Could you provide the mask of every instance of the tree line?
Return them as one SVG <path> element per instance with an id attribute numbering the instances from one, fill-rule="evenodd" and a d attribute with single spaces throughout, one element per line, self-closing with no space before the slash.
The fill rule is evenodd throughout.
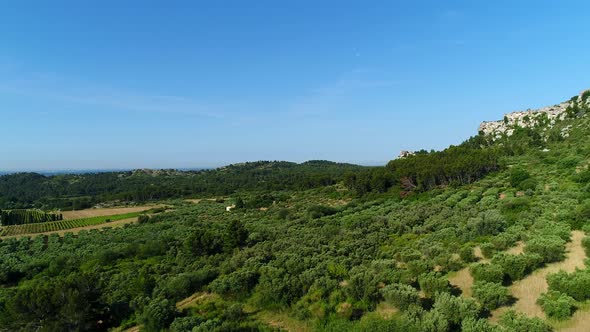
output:
<path id="1" fill-rule="evenodd" d="M 45 222 L 62 220 L 63 218 L 62 214 L 48 213 L 44 212 L 40 210 L 0 210 L 0 226 L 17 225 L 35 223 L 41 223 Z"/>
<path id="2" fill-rule="evenodd" d="M 229 195 L 238 190 L 303 190 L 331 185 L 343 180 L 344 172 L 365 169 L 361 166 L 323 161 L 311 161 L 299 164 L 287 162 L 260 161 L 241 164 L 231 165 L 213 170 L 189 171 L 161 170 L 157 171 L 145 170 L 83 174 L 71 174 L 47 176 L 35 173 L 22 173 L 0 176 L 0 208 L 6 209 L 39 208 L 48 209 L 75 210 L 90 207 L 100 202 L 117 200 L 141 202 L 182 197 L 216 195 Z"/>

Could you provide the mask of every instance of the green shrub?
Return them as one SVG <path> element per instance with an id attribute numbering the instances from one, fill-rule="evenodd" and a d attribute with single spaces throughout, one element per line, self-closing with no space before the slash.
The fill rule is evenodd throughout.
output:
<path id="1" fill-rule="evenodd" d="M 489 243 L 484 243 L 480 245 L 481 252 L 485 258 L 492 258 L 493 256 L 496 252 L 496 248 L 493 244 L 488 242 Z"/>
<path id="2" fill-rule="evenodd" d="M 562 159 L 558 162 L 558 166 L 561 168 L 566 169 L 570 168 L 570 169 L 575 167 L 580 163 L 581 159 L 580 157 L 576 156 L 569 156 Z"/>
<path id="3" fill-rule="evenodd" d="M 476 217 L 469 220 L 468 225 L 469 230 L 474 236 L 478 236 L 495 235 L 499 233 L 505 229 L 506 223 L 501 213 L 497 210 L 488 210 L 481 213 Z"/>
<path id="4" fill-rule="evenodd" d="M 175 309 L 174 304 L 170 302 L 166 299 L 154 299 L 148 304 L 144 310 L 142 317 L 142 321 L 144 325 L 144 330 L 149 332 L 152 331 L 160 331 L 168 327 L 171 322 L 173 321 L 175 313 Z"/>
<path id="5" fill-rule="evenodd" d="M 547 275 L 547 280 L 550 290 L 557 291 L 570 296 L 578 301 L 584 301 L 590 299 L 590 273 L 586 270 L 580 270 L 570 274 L 563 271 L 553 274 Z"/>
<path id="6" fill-rule="evenodd" d="M 586 184 L 590 182 L 590 169 L 586 169 L 582 171 L 573 176 L 573 180 L 577 182 L 582 184 Z"/>
<path id="7" fill-rule="evenodd" d="M 463 320 L 461 326 L 461 331 L 464 332 L 503 332 L 500 327 L 490 324 L 488 320 L 484 319 L 468 318 Z"/>
<path id="8" fill-rule="evenodd" d="M 462 246 L 459 252 L 459 255 L 462 261 L 466 263 L 471 263 L 476 261 L 476 257 L 474 254 L 474 249 L 473 245 L 466 245 Z"/>
<path id="9" fill-rule="evenodd" d="M 585 201 L 585 202 L 578 206 L 575 211 L 575 219 L 579 225 L 580 226 L 584 225 L 590 221 L 590 201 Z"/>
<path id="10" fill-rule="evenodd" d="M 587 256 L 590 257 L 590 237 L 586 237 L 582 240 L 582 244 L 585 250 Z"/>
<path id="11" fill-rule="evenodd" d="M 523 181 L 518 185 L 518 189 L 522 190 L 523 191 L 532 190 L 533 192 L 536 188 L 538 184 L 538 181 L 534 178 L 530 178 Z"/>
<path id="12" fill-rule="evenodd" d="M 414 260 L 410 261 L 407 263 L 408 271 L 411 275 L 413 277 L 418 277 L 421 275 L 433 270 L 434 266 L 433 262 L 427 259 L 420 259 L 418 260 Z"/>
<path id="13" fill-rule="evenodd" d="M 519 239 L 519 235 L 517 234 L 512 233 L 508 232 L 504 232 L 492 238 L 491 241 L 495 249 L 500 251 L 505 250 L 515 245 Z"/>
<path id="14" fill-rule="evenodd" d="M 396 307 L 401 310 L 405 310 L 411 305 L 417 305 L 420 303 L 420 299 L 418 291 L 410 285 L 400 284 L 395 284 L 389 285 L 381 289 L 381 293 L 386 301 L 390 304 Z"/>
<path id="15" fill-rule="evenodd" d="M 494 264 L 489 264 L 475 264 L 470 267 L 471 273 L 475 281 L 502 283 L 504 279 L 504 272 L 501 266 Z"/>
<path id="16" fill-rule="evenodd" d="M 448 292 L 449 288 L 449 284 L 446 277 L 442 276 L 435 272 L 431 272 L 419 276 L 418 281 L 420 288 L 424 293 L 426 297 L 433 297 L 436 293 L 443 292 Z"/>
<path id="17" fill-rule="evenodd" d="M 337 213 L 338 209 L 327 206 L 317 205 L 309 207 L 307 211 L 309 216 L 313 219 L 317 219 L 325 216 L 329 216 Z"/>
<path id="18" fill-rule="evenodd" d="M 538 236 L 527 241 L 524 251 L 527 253 L 536 254 L 542 257 L 543 262 L 547 263 L 559 261 L 564 259 L 565 255 L 565 241 L 561 238 L 555 235 L 550 235 L 542 237 Z"/>
<path id="19" fill-rule="evenodd" d="M 279 210 L 278 215 L 277 215 L 280 220 L 285 220 L 289 217 L 290 213 L 290 210 L 288 209 L 282 208 L 284 209 Z"/>
<path id="20" fill-rule="evenodd" d="M 492 258 L 492 263 L 501 267 L 503 272 L 509 277 L 511 281 L 516 281 L 521 279 L 540 265 L 543 261 L 542 257 L 536 254 L 527 254 L 513 255 L 505 253 L 498 253 Z"/>
<path id="21" fill-rule="evenodd" d="M 147 215 L 139 215 L 138 218 L 138 223 L 142 224 L 150 222 L 149 221 L 150 217 Z"/>
<path id="22" fill-rule="evenodd" d="M 559 320 L 565 320 L 572 316 L 572 315 L 575 310 L 575 300 L 571 297 L 565 294 L 555 291 L 550 291 L 541 295 L 537 302 L 543 309 L 547 316 Z"/>
<path id="23" fill-rule="evenodd" d="M 209 284 L 209 289 L 214 292 L 223 295 L 238 296 L 246 294 L 256 285 L 258 274 L 254 272 L 250 271 L 237 271 L 226 275 L 222 275 Z"/>
<path id="24" fill-rule="evenodd" d="M 502 205 L 502 209 L 505 211 L 510 212 L 521 212 L 527 210 L 530 206 L 530 201 L 528 198 L 524 197 L 516 197 L 514 198 L 507 198 L 503 201 Z"/>
<path id="25" fill-rule="evenodd" d="M 510 175 L 509 181 L 511 186 L 516 188 L 524 181 L 530 178 L 530 176 L 529 172 L 524 169 L 519 167 L 516 167 L 511 170 Z"/>
<path id="26" fill-rule="evenodd" d="M 554 330 L 542 320 L 538 318 L 530 318 L 525 315 L 518 314 L 511 310 L 502 316 L 500 320 L 501 325 L 511 332 L 551 332 Z"/>
<path id="27" fill-rule="evenodd" d="M 179 317 L 174 320 L 170 326 L 170 331 L 173 332 L 180 332 L 191 331 L 196 327 L 203 322 L 203 318 L 192 316 L 188 316 L 190 317 Z"/>
<path id="28" fill-rule="evenodd" d="M 443 315 L 449 323 L 455 326 L 459 326 L 462 320 L 469 318 L 476 318 L 479 314 L 479 307 L 475 301 L 471 299 L 467 299 L 460 297 L 456 297 L 448 293 L 441 293 L 436 295 L 436 299 L 432 309 L 437 311 Z"/>
<path id="29" fill-rule="evenodd" d="M 473 286 L 473 295 L 480 303 L 482 307 L 490 311 L 495 309 L 501 306 L 508 304 L 510 300 L 510 296 L 508 294 L 508 289 L 500 284 L 496 283 L 481 281 L 477 281 Z"/>

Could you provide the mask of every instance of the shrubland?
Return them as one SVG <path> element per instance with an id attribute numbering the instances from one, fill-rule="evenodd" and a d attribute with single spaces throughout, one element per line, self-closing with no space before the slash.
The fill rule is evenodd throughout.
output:
<path id="1" fill-rule="evenodd" d="M 419 152 L 415 155 L 390 162 L 387 166 L 367 168 L 319 162 L 301 165 L 259 163 L 185 174 L 122 174 L 103 175 L 47 177 L 25 174 L 0 179 L 4 206 L 56 206 L 67 202 L 44 187 L 48 183 L 59 182 L 78 198 L 86 197 L 90 200 L 176 198 L 165 202 L 174 208 L 168 213 L 142 218 L 142 222 L 114 229 L 84 231 L 74 234 L 13 238 L 0 241 L 0 330 L 103 331 L 141 325 L 145 331 L 271 331 L 276 329 L 331 331 L 552 331 L 548 322 L 509 311 L 494 325 L 487 320 L 490 310 L 513 303 L 508 287 L 545 265 L 564 259 L 572 230 L 586 230 L 590 198 L 588 167 L 590 123 L 586 117 L 577 115 L 543 131 L 539 128 L 516 130 L 514 135 L 495 140 L 479 135 L 444 151 Z M 580 304 L 590 299 L 590 271 L 581 269 L 571 273 L 559 272 L 548 276 L 549 291 L 538 300 L 549 318 L 567 319 Z M 475 280 L 472 299 L 461 296 L 461 290 L 448 283 L 448 273 L 468 267 Z M 196 195 L 225 197 L 219 200 L 203 200 L 196 204 L 177 199 Z M 524 244 L 524 253 L 512 254 L 506 251 L 519 243 Z M 5 189 L 20 177 L 27 186 Z M 146 184 L 154 182 L 154 192 L 142 191 Z M 559 134 L 564 127 L 571 126 L 568 138 Z M 39 194 L 30 194 L 34 186 L 41 188 Z M 225 207 L 235 204 L 236 208 L 228 212 Z M 482 250 L 485 261 L 475 251 Z M 84 191 L 76 183 L 84 183 Z"/>

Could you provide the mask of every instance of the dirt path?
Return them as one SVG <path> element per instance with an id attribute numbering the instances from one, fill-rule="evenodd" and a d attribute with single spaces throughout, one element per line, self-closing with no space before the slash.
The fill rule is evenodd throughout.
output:
<path id="1" fill-rule="evenodd" d="M 511 309 L 528 315 L 534 317 L 545 318 L 545 315 L 541 308 L 536 302 L 540 295 L 548 290 L 548 285 L 546 279 L 548 274 L 559 272 L 561 270 L 568 272 L 573 272 L 577 268 L 584 268 L 584 261 L 586 257 L 582 244 L 582 241 L 585 236 L 583 232 L 579 231 L 572 231 L 572 241 L 566 245 L 566 259 L 563 261 L 549 264 L 545 267 L 534 272 L 530 275 L 523 279 L 514 283 L 510 288 L 511 293 L 517 300 L 515 304 L 511 307 L 505 307 L 494 311 L 491 316 L 492 321 L 497 321 L 500 316 L 505 312 Z"/>
<path id="2" fill-rule="evenodd" d="M 83 227 L 54 231 L 39 233 L 22 234 L 9 236 L 0 237 L 0 239 L 14 238 L 27 237 L 34 237 L 40 235 L 47 235 L 54 234 L 63 235 L 66 233 L 70 233 L 77 234 L 82 230 L 101 229 L 107 227 L 115 228 L 116 227 L 121 227 L 127 224 L 133 223 L 137 222 L 137 217 L 132 217 L 134 218 L 129 218 L 95 225 L 91 225 Z"/>

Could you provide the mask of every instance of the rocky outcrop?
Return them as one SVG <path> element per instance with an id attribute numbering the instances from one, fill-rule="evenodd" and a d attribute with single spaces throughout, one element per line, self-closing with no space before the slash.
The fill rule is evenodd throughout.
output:
<path id="1" fill-rule="evenodd" d="M 557 122 L 565 119 L 568 115 L 568 111 L 575 105 L 590 105 L 590 90 L 585 90 L 575 97 L 566 102 L 557 105 L 534 110 L 521 111 L 510 113 L 505 115 L 504 119 L 497 121 L 491 121 L 483 122 L 479 128 L 479 132 L 486 136 L 490 136 L 494 139 L 499 139 L 504 135 L 508 136 L 512 135 L 516 127 L 532 127 L 545 126 L 552 128 Z"/>
<path id="2" fill-rule="evenodd" d="M 415 155 L 415 152 L 408 151 L 404 150 L 402 150 L 399 155 L 398 158 L 404 158 Z"/>

